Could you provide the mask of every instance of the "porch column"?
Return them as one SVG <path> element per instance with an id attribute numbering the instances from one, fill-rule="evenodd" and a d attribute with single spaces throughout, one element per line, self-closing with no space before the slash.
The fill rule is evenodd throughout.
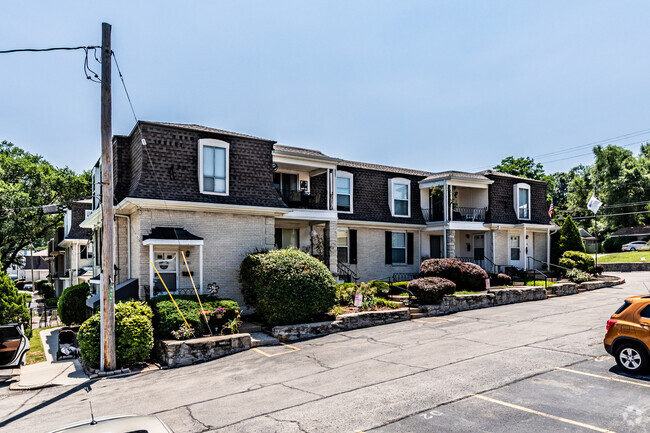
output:
<path id="1" fill-rule="evenodd" d="M 550 270 L 550 264 L 551 246 L 551 242 L 550 227 L 547 231 L 547 270 Z"/>
<path id="2" fill-rule="evenodd" d="M 449 199 L 447 183 L 445 180 L 443 184 L 444 185 L 444 189 L 443 198 L 444 201 L 443 210 L 444 215 L 443 216 L 445 221 L 449 221 Z"/>
<path id="3" fill-rule="evenodd" d="M 445 241 L 446 247 L 446 253 L 448 258 L 454 258 L 456 257 L 455 250 L 455 230 L 446 229 L 446 237 Z"/>
<path id="4" fill-rule="evenodd" d="M 442 244 L 443 250 L 443 258 L 448 258 L 447 255 L 447 229 L 443 229 L 443 246 Z"/>
<path id="5" fill-rule="evenodd" d="M 338 271 L 337 266 L 337 246 L 336 242 L 337 221 L 328 221 L 325 223 L 324 236 L 324 242 L 326 257 L 326 263 L 331 272 L 335 275 Z"/>
<path id="6" fill-rule="evenodd" d="M 203 245 L 199 245 L 199 288 L 200 294 L 204 294 L 203 283 Z"/>
<path id="7" fill-rule="evenodd" d="M 150 273 L 149 283 L 150 287 L 150 298 L 153 298 L 154 294 L 154 270 L 152 265 L 151 265 L 154 261 L 154 259 L 153 244 L 149 244 L 149 255 L 150 263 L 149 265 Z"/>
<path id="8" fill-rule="evenodd" d="M 527 237 L 527 232 L 525 224 L 523 226 L 523 262 L 524 260 L 523 266 L 524 270 L 528 270 L 528 265 L 527 256 L 528 258 L 527 249 L 527 244 L 528 246 Z"/>
<path id="9" fill-rule="evenodd" d="M 493 267 L 492 272 L 495 273 L 498 271 L 495 269 L 496 265 L 496 232 L 493 230 L 491 230 L 491 241 L 492 259 Z"/>

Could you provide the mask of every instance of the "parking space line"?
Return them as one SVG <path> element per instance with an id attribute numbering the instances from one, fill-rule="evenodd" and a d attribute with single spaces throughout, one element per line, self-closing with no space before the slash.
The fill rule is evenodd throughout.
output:
<path id="1" fill-rule="evenodd" d="M 616 378 L 599 375 L 566 368 L 558 367 L 557 366 L 556 370 L 566 371 L 571 373 L 583 375 L 591 377 L 599 378 L 607 380 L 625 383 L 636 385 L 638 386 L 650 388 L 650 384 L 634 382 L 634 381 L 627 380 Z"/>
<path id="2" fill-rule="evenodd" d="M 433 323 L 431 319 L 443 321 L 448 322 L 452 322 L 456 320 L 457 319 L 449 319 L 438 317 L 427 317 L 429 318 L 415 319 L 411 320 L 415 322 L 429 323 Z"/>
<path id="3" fill-rule="evenodd" d="M 511 408 L 541 416 L 545 417 L 587 429 L 599 432 L 606 433 L 614 433 L 613 431 L 605 429 L 600 428 L 595 426 L 549 414 L 517 405 L 499 400 L 494 399 L 486 396 L 475 394 L 471 394 L 472 396 L 486 401 L 505 406 Z"/>
<path id="4" fill-rule="evenodd" d="M 282 345 L 291 349 L 293 350 L 290 350 L 274 354 L 270 354 L 265 352 L 259 348 L 252 348 L 251 350 L 255 351 L 267 357 L 273 357 L 302 350 L 300 348 L 290 345 L 283 343 L 279 343 Z"/>

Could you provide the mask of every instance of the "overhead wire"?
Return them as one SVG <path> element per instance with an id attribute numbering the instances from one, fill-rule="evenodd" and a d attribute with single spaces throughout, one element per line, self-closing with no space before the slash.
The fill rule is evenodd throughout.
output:
<path id="1" fill-rule="evenodd" d="M 62 51 L 84 50 L 102 48 L 99 46 L 78 46 L 74 47 L 62 47 L 40 48 L 28 48 L 20 49 L 0 50 L 0 54 L 5 54 L 23 52 L 39 52 Z"/>

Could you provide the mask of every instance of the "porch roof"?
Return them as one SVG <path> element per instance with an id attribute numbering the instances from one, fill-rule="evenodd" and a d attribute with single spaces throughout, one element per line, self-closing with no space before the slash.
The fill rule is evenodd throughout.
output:
<path id="1" fill-rule="evenodd" d="M 203 238 L 195 235 L 183 228 L 167 227 L 156 227 L 152 229 L 151 234 L 143 236 L 143 245 L 168 245 L 172 244 L 177 245 L 203 245 Z"/>

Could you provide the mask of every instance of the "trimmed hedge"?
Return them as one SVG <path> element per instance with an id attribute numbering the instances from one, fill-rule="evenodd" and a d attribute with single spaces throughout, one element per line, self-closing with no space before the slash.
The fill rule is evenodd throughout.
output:
<path id="1" fill-rule="evenodd" d="M 88 318 L 87 311 L 86 301 L 90 293 L 90 285 L 86 283 L 82 283 L 77 285 L 66 288 L 58 299 L 57 306 L 57 311 L 60 318 L 63 323 L 69 326 L 73 324 L 81 324 Z"/>
<path id="2" fill-rule="evenodd" d="M 382 296 L 386 296 L 388 295 L 390 291 L 390 287 L 388 283 L 383 281 L 381 281 L 373 280 L 368 283 L 368 285 L 375 288 L 376 290 L 376 294 Z"/>
<path id="3" fill-rule="evenodd" d="M 251 305 L 265 322 L 271 326 L 310 322 L 318 319 L 330 310 L 334 304 L 336 282 L 328 268 L 314 257 L 293 248 L 250 254 L 243 261 L 240 268 L 240 280 L 243 285 L 243 294 L 247 305 Z"/>
<path id="4" fill-rule="evenodd" d="M 426 277 L 410 281 L 407 287 L 417 298 L 419 304 L 436 304 L 440 302 L 444 296 L 453 294 L 456 290 L 456 284 L 448 279 L 437 277 Z"/>
<path id="5" fill-rule="evenodd" d="M 590 255 L 583 252 L 575 251 L 565 251 L 559 261 L 559 265 L 571 269 L 577 269 L 581 271 L 590 273 L 594 272 L 594 267 L 595 263 L 594 258 Z"/>
<path id="6" fill-rule="evenodd" d="M 490 287 L 505 286 L 511 286 L 512 284 L 512 279 L 509 275 L 501 273 L 497 273 L 499 274 L 489 274 L 490 280 Z"/>
<path id="7" fill-rule="evenodd" d="M 18 322 L 23 324 L 24 332 L 29 339 L 32 334 L 31 321 L 30 312 L 26 305 L 26 295 L 19 292 L 9 276 L 4 272 L 0 271 L 0 324 L 16 323 Z"/>
<path id="8" fill-rule="evenodd" d="M 144 303 L 139 301 L 128 301 L 115 304 L 116 356 L 118 367 L 124 367 L 149 360 L 154 344 L 152 320 L 152 309 Z M 77 336 L 83 361 L 87 364 L 94 367 L 99 366 L 100 356 L 100 312 L 97 312 L 82 324 Z"/>
<path id="9" fill-rule="evenodd" d="M 172 332 L 179 330 L 184 321 L 168 295 L 161 295 L 148 300 L 153 312 L 153 323 L 156 333 L 159 338 L 168 339 L 174 338 Z M 195 295 L 175 295 L 174 299 L 178 305 L 189 325 L 194 329 L 196 338 L 209 333 L 204 319 L 200 313 L 201 308 Z M 235 301 L 216 298 L 206 295 L 199 296 L 205 310 L 212 310 L 223 307 L 226 311 L 223 317 L 223 321 L 235 319 L 239 314 L 239 305 Z"/>
<path id="10" fill-rule="evenodd" d="M 420 269 L 421 273 L 426 277 L 436 277 L 448 279 L 455 283 L 460 290 L 470 290 L 479 291 L 485 289 L 485 281 L 488 277 L 487 272 L 477 265 L 473 263 L 463 262 L 457 259 L 451 258 L 445 259 L 429 259 L 422 262 Z"/>

